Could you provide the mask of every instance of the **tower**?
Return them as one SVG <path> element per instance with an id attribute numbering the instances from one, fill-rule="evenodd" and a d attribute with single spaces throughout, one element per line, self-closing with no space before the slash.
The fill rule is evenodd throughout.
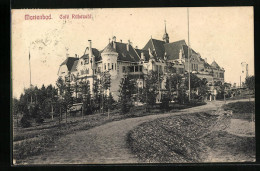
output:
<path id="1" fill-rule="evenodd" d="M 248 78 L 248 64 L 246 62 L 242 62 L 241 65 L 241 82 L 243 86 L 243 82 L 244 84 L 247 76 Z"/>
<path id="2" fill-rule="evenodd" d="M 169 38 L 168 34 L 166 30 L 166 20 L 165 23 L 165 32 L 163 36 L 163 41 L 164 39 L 165 43 L 169 43 Z"/>

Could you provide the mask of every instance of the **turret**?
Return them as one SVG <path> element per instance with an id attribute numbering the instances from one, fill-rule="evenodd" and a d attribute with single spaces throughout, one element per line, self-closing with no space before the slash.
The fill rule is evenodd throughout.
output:
<path id="1" fill-rule="evenodd" d="M 165 43 L 169 43 L 169 38 L 168 34 L 166 30 L 166 20 L 165 23 L 165 32 L 163 36 L 163 41 L 164 39 Z"/>

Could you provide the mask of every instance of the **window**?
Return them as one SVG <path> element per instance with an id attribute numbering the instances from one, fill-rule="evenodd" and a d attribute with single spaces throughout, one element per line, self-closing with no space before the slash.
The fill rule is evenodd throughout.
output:
<path id="1" fill-rule="evenodd" d="M 108 71 L 110 68 L 110 63 L 108 63 Z"/>
<path id="2" fill-rule="evenodd" d="M 89 74 L 89 69 L 86 69 L 86 72 L 84 73 Z"/>
<path id="3" fill-rule="evenodd" d="M 87 59 L 84 59 L 84 64 L 88 64 L 89 62 L 89 58 L 85 58 Z"/>
<path id="4" fill-rule="evenodd" d="M 138 72 L 138 66 L 135 66 L 135 72 Z"/>
<path id="5" fill-rule="evenodd" d="M 139 71 L 142 72 L 142 66 L 139 66 Z"/>
<path id="6" fill-rule="evenodd" d="M 134 72 L 134 66 L 129 66 L 128 69 L 129 72 Z"/>
<path id="7" fill-rule="evenodd" d="M 122 72 L 125 73 L 126 71 L 126 67 L 124 65 L 122 68 Z"/>
<path id="8" fill-rule="evenodd" d="M 113 62 L 111 65 L 111 68 L 113 71 L 114 67 Z"/>
<path id="9" fill-rule="evenodd" d="M 98 68 L 98 73 L 102 72 L 101 71 L 101 68 L 99 66 Z"/>
<path id="10" fill-rule="evenodd" d="M 167 72 L 167 66 L 164 66 L 164 72 Z"/>
<path id="11" fill-rule="evenodd" d="M 106 63 L 104 63 L 104 70 L 106 70 Z"/>
<path id="12" fill-rule="evenodd" d="M 184 69 L 183 68 L 179 68 L 179 74 L 183 74 L 184 73 Z"/>
<path id="13" fill-rule="evenodd" d="M 159 72 L 162 72 L 162 66 L 160 64 L 159 68 Z"/>
<path id="14" fill-rule="evenodd" d="M 116 66 L 116 62 L 115 65 L 115 71 L 117 69 Z"/>

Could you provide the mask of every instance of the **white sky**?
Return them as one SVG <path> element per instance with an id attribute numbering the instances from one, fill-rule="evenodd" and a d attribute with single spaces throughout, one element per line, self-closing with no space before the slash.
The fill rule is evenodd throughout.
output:
<path id="1" fill-rule="evenodd" d="M 167 20 L 167 30 L 171 42 L 184 39 L 188 42 L 187 27 L 187 8 L 136 8 L 126 9 L 62 9 L 48 10 L 40 9 L 27 10 L 12 10 L 12 61 L 13 95 L 18 98 L 25 88 L 29 87 L 29 62 L 28 60 L 29 48 L 31 56 L 32 84 L 40 86 L 43 85 L 54 84 L 57 79 L 57 74 L 60 63 L 66 59 L 66 48 L 68 48 L 68 52 L 72 57 L 76 54 L 83 55 L 85 49 L 88 45 L 88 40 L 92 39 L 92 47 L 102 50 L 108 44 L 108 39 L 115 35 L 118 41 L 121 39 L 126 42 L 130 39 L 134 46 L 143 48 L 151 36 L 156 39 L 161 40 L 164 33 L 164 20 Z M 189 8 L 190 20 L 190 41 L 191 47 L 210 63 L 214 60 L 221 66 L 225 68 L 225 81 L 238 84 L 241 71 L 241 62 L 246 62 L 249 66 L 249 75 L 254 75 L 254 52 L 253 7 L 208 7 L 206 8 Z M 81 14 L 91 14 L 93 19 L 70 19 L 66 20 L 58 18 L 62 14 Z M 53 20 L 24 20 L 24 14 L 37 15 L 52 15 Z"/>

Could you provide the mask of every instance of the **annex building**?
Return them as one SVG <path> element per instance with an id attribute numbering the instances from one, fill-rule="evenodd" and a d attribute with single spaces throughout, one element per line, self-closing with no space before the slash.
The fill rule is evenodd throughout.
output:
<path id="1" fill-rule="evenodd" d="M 121 41 L 117 41 L 115 36 L 111 39 L 103 50 L 99 50 L 91 46 L 93 41 L 89 40 L 89 45 L 82 56 L 68 57 L 60 66 L 58 72 L 58 76 L 65 78 L 65 77 L 71 79 L 71 84 L 81 80 L 88 80 L 90 84 L 90 90 L 93 90 L 94 79 L 99 77 L 99 73 L 107 71 L 111 74 L 111 86 L 110 91 L 116 101 L 118 98 L 119 92 L 118 92 L 121 79 L 127 73 L 134 75 L 137 81 L 138 87 L 143 87 L 145 84 L 143 76 L 152 70 L 162 73 L 162 75 L 166 75 L 167 69 L 167 64 L 171 63 L 175 69 L 175 73 L 182 75 L 189 70 L 188 66 L 190 67 L 190 72 L 194 73 L 200 78 L 206 78 L 210 87 L 216 82 L 220 81 L 224 84 L 224 68 L 220 67 L 215 60 L 212 64 L 208 64 L 206 59 L 203 59 L 198 52 L 190 48 L 190 65 L 188 65 L 188 45 L 186 44 L 185 40 L 181 40 L 170 43 L 170 40 L 166 30 L 166 24 L 165 27 L 165 31 L 161 40 L 150 38 L 146 44 L 142 49 L 134 48 L 130 40 L 126 43 Z M 166 78 L 159 87 L 163 90 L 165 87 Z M 157 101 L 160 101 L 161 96 L 159 93 Z"/>

